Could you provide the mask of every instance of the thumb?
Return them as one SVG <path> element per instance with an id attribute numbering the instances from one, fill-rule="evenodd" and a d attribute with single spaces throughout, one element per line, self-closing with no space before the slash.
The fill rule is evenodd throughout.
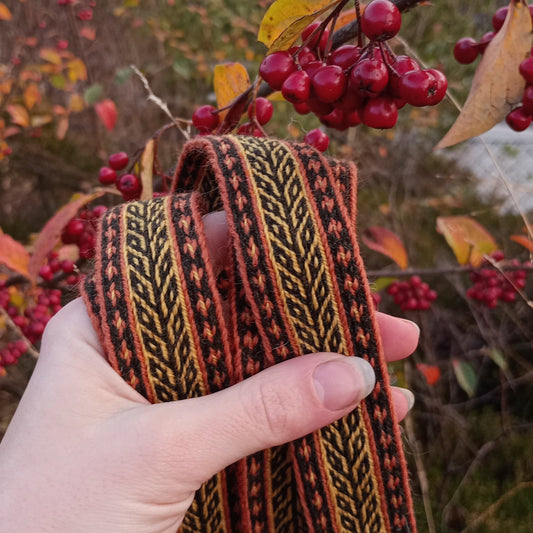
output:
<path id="1" fill-rule="evenodd" d="M 162 454 L 174 463 L 176 476 L 200 484 L 230 464 L 252 453 L 288 442 L 310 433 L 340 418 L 355 408 L 358 403 L 371 392 L 375 383 L 375 374 L 370 364 L 358 357 L 347 357 L 331 353 L 317 353 L 295 358 L 269 368 L 246 380 L 226 389 L 204 397 L 151 406 L 150 418 L 157 428 L 165 428 L 163 439 L 173 452 Z"/>

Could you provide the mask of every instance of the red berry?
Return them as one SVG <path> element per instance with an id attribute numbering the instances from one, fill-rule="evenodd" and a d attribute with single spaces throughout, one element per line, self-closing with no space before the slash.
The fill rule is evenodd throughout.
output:
<path id="1" fill-rule="evenodd" d="M 342 97 L 346 88 L 346 78 L 341 67 L 336 65 L 326 65 L 319 69 L 312 78 L 312 83 L 314 91 L 317 97 L 324 102 L 328 103 L 332 103 Z"/>
<path id="2" fill-rule="evenodd" d="M 311 88 L 311 80 L 307 72 L 300 70 L 301 71 L 296 71 L 289 75 L 281 87 L 281 91 L 285 99 L 292 103 L 299 103 L 304 102 L 309 99 Z"/>
<path id="3" fill-rule="evenodd" d="M 429 101 L 428 105 L 436 105 L 441 102 L 444 98 L 446 94 L 448 83 L 446 78 L 444 74 L 440 71 L 436 69 L 429 69 L 425 72 L 433 76 L 434 82 L 430 84 L 429 93 Z"/>
<path id="4" fill-rule="evenodd" d="M 334 105 L 329 103 L 324 102 L 320 100 L 315 96 L 310 97 L 306 103 L 313 113 L 314 113 L 318 116 L 324 116 L 330 114 L 334 109 Z"/>
<path id="5" fill-rule="evenodd" d="M 533 84 L 526 87 L 523 95 L 522 104 L 522 108 L 523 112 L 533 116 Z"/>
<path id="6" fill-rule="evenodd" d="M 532 121 L 532 117 L 524 112 L 522 107 L 515 109 L 508 114 L 506 118 L 506 121 L 510 128 L 516 131 L 523 131 L 529 127 Z"/>
<path id="7" fill-rule="evenodd" d="M 361 124 L 362 120 L 361 119 L 359 110 L 354 110 L 354 111 L 347 113 L 346 112 L 344 116 L 345 124 L 349 127 L 353 127 L 358 125 Z"/>
<path id="8" fill-rule="evenodd" d="M 521 62 L 519 69 L 520 74 L 522 75 L 528 85 L 533 84 L 533 57 L 529 57 Z"/>
<path id="9" fill-rule="evenodd" d="M 269 122 L 272 117 L 273 113 L 273 104 L 267 99 L 262 97 L 258 97 L 255 102 L 255 116 L 260 125 L 263 125 Z M 248 109 L 248 115 L 251 121 L 253 119 L 254 109 L 254 105 L 252 101 Z"/>
<path id="10" fill-rule="evenodd" d="M 311 110 L 306 102 L 302 102 L 304 103 L 294 104 L 293 104 L 296 112 L 303 115 L 310 113 Z"/>
<path id="11" fill-rule="evenodd" d="M 399 96 L 399 82 L 402 75 L 408 72 L 415 70 L 421 70 L 418 64 L 415 60 L 408 56 L 397 56 L 395 60 L 391 65 L 391 71 L 389 75 L 389 86 L 391 91 L 394 96 Z"/>
<path id="12" fill-rule="evenodd" d="M 108 210 L 107 206 L 102 205 L 98 205 L 93 208 L 92 213 L 94 218 L 97 219 L 101 218 Z"/>
<path id="13" fill-rule="evenodd" d="M 303 47 L 296 46 L 289 50 L 290 54 L 294 56 L 295 60 L 300 66 L 305 67 L 309 63 L 317 59 L 315 55 L 307 46 Z"/>
<path id="14" fill-rule="evenodd" d="M 319 151 L 324 152 L 328 148 L 330 140 L 326 133 L 317 128 L 312 130 L 307 133 L 304 139 L 304 142 L 314 147 Z"/>
<path id="15" fill-rule="evenodd" d="M 215 107 L 210 105 L 204 105 L 195 110 L 193 114 L 192 119 L 193 124 L 200 133 L 211 133 L 219 124 L 220 118 Z"/>
<path id="16" fill-rule="evenodd" d="M 504 23 L 508 12 L 508 7 L 506 6 L 497 10 L 492 19 L 492 23 L 493 27 L 496 32 L 500 30 Z"/>
<path id="17" fill-rule="evenodd" d="M 335 109 L 326 115 L 319 116 L 321 122 L 328 127 L 336 129 L 341 130 L 341 131 L 347 128 L 344 118 L 344 114 L 340 109 Z"/>
<path id="18" fill-rule="evenodd" d="M 372 41 L 384 41 L 392 38 L 399 32 L 401 25 L 401 15 L 397 7 L 391 2 L 387 0 L 374 0 L 366 7 L 361 17 L 361 28 L 364 34 Z"/>
<path id="19" fill-rule="evenodd" d="M 364 107 L 362 115 L 362 122 L 367 126 L 378 129 L 390 129 L 396 124 L 398 117 L 398 110 L 392 99 L 385 97 L 377 97 L 377 98 L 369 100 Z"/>
<path id="20" fill-rule="evenodd" d="M 312 80 L 317 71 L 321 69 L 324 65 L 324 63 L 323 62 L 318 60 L 314 60 L 305 65 L 304 69 Z"/>
<path id="21" fill-rule="evenodd" d="M 40 267 L 39 271 L 39 275 L 44 281 L 48 281 L 52 280 L 53 276 L 53 272 L 49 264 L 45 264 Z"/>
<path id="22" fill-rule="evenodd" d="M 333 51 L 328 61 L 329 64 L 340 66 L 344 71 L 351 67 L 357 62 L 361 55 L 361 50 L 359 47 L 352 45 L 345 45 L 340 47 Z"/>
<path id="23" fill-rule="evenodd" d="M 400 98 L 404 100 L 411 105 L 420 107 L 430 105 L 431 97 L 435 93 L 437 86 L 437 82 L 432 74 L 425 70 L 414 71 L 408 72 L 401 77 L 399 85 L 399 92 Z"/>
<path id="24" fill-rule="evenodd" d="M 350 87 L 364 97 L 375 97 L 383 91 L 388 84 L 389 76 L 387 68 L 385 64 L 381 59 L 375 58 L 370 58 L 359 61 L 355 66 L 351 72 L 350 79 Z"/>
<path id="25" fill-rule="evenodd" d="M 126 152 L 119 152 L 111 155 L 108 162 L 112 170 L 118 171 L 123 169 L 127 166 L 129 162 L 129 158 Z"/>
<path id="26" fill-rule="evenodd" d="M 117 188 L 121 193 L 124 199 L 128 201 L 139 198 L 142 188 L 141 182 L 137 176 L 133 174 L 123 174 L 119 179 L 117 183 Z"/>
<path id="27" fill-rule="evenodd" d="M 73 261 L 68 260 L 64 260 L 61 264 L 61 269 L 65 274 L 69 274 L 73 272 L 75 268 L 75 265 Z"/>
<path id="28" fill-rule="evenodd" d="M 102 167 L 99 172 L 99 182 L 103 185 L 107 185 L 114 184 L 116 181 L 117 176 L 116 171 L 109 167 Z"/>
<path id="29" fill-rule="evenodd" d="M 359 93 L 349 89 L 345 93 L 342 98 L 335 102 L 335 107 L 341 110 L 346 113 L 350 113 L 358 109 L 362 108 L 365 102 L 365 99 L 359 95 Z"/>
<path id="30" fill-rule="evenodd" d="M 64 229 L 62 233 L 62 239 L 63 243 L 68 244 L 75 244 L 79 239 L 83 233 L 85 229 L 85 224 L 82 220 L 78 219 L 71 219 L 67 225 Z"/>
<path id="31" fill-rule="evenodd" d="M 259 72 L 260 76 L 275 90 L 280 90 L 287 77 L 296 70 L 296 65 L 291 56 L 288 52 L 276 52 L 265 57 L 260 65 Z"/>
<path id="32" fill-rule="evenodd" d="M 464 64 L 469 64 L 476 60 L 480 50 L 477 42 L 473 38 L 465 37 L 458 40 L 454 47 L 453 52 L 455 58 L 459 63 Z"/>
<path id="33" fill-rule="evenodd" d="M 302 41 L 304 44 L 314 31 L 315 32 L 312 38 L 306 45 L 311 49 L 318 47 L 321 52 L 324 52 L 326 47 L 329 36 L 329 31 L 326 27 L 322 33 L 321 38 L 320 36 L 321 31 L 319 28 L 323 22 L 317 21 L 311 24 L 304 29 L 302 33 Z M 318 39 L 320 38 L 320 42 Z"/>
<path id="34" fill-rule="evenodd" d="M 484 53 L 487 47 L 492 40 L 494 38 L 495 34 L 494 32 L 488 32 L 484 34 L 480 40 L 478 47 L 479 51 L 482 55 Z"/>

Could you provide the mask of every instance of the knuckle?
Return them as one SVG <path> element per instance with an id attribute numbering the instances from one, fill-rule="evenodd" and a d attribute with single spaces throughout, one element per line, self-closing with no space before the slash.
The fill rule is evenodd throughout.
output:
<path id="1" fill-rule="evenodd" d="M 271 384 L 265 383 L 256 388 L 250 396 L 250 401 L 246 402 L 244 406 L 247 418 L 250 423 L 250 427 L 255 428 L 257 432 L 261 435 L 265 434 L 265 429 L 268 433 L 268 437 L 275 439 L 283 435 L 286 431 L 290 421 L 288 400 L 276 387 Z"/>

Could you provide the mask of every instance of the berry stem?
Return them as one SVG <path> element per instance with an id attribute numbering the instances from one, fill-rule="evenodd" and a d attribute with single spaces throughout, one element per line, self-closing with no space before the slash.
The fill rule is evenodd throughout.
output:
<path id="1" fill-rule="evenodd" d="M 357 39 L 358 47 L 362 49 L 363 43 L 363 35 L 361 29 L 360 24 L 357 24 Z M 360 4 L 358 0 L 355 0 L 356 21 L 360 21 L 361 13 Z"/>

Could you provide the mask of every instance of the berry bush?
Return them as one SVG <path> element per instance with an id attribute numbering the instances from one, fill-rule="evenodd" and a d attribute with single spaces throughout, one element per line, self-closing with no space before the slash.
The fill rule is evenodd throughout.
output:
<path id="1" fill-rule="evenodd" d="M 474 177 L 432 148 L 448 129 L 459 143 L 452 123 L 458 114 L 447 95 L 474 102 L 478 115 L 467 106 L 456 121 L 463 120 L 464 140 L 479 134 L 472 126 L 486 122 L 497 106 L 489 95 L 508 90 L 503 79 L 514 79 L 514 93 L 494 120 L 505 120 L 517 132 L 529 128 L 533 114 L 533 62 L 527 30 L 519 44 L 508 47 L 507 27 L 519 19 L 524 28 L 531 9 L 525 2 L 437 0 L 431 4 L 414 0 L 341 1 L 295 25 L 280 16 L 268 27 L 270 2 L 207 1 L 200 3 L 60 0 L 43 4 L 0 3 L 0 437 L 31 373 L 43 331 L 49 319 L 77 294 L 77 287 L 92 264 L 98 221 L 107 208 L 120 203 L 167 194 L 177 152 L 188 137 L 213 134 L 276 136 L 306 143 L 327 154 L 357 161 L 359 171 L 358 231 L 376 308 L 414 320 L 421 325 L 421 343 L 412 360 L 390 368 L 394 383 L 414 389 L 418 403 L 406 427 L 418 513 L 421 531 L 527 531 L 532 518 L 522 486 L 531 476 L 531 330 L 531 214 L 499 211 L 502 196 L 480 197 Z M 497 56 L 507 75 L 486 76 Z M 481 75 L 480 88 L 491 86 L 491 91 L 471 91 L 471 77 Z"/>

